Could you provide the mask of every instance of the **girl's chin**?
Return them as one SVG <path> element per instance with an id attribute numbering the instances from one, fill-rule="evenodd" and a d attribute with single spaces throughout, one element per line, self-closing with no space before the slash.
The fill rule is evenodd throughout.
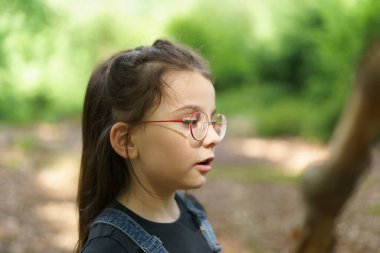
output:
<path id="1" fill-rule="evenodd" d="M 192 182 L 192 184 L 190 184 L 185 188 L 188 190 L 202 188 L 200 187 L 204 186 L 207 181 L 207 180 L 206 176 L 201 175 L 199 179 L 199 180 Z"/>

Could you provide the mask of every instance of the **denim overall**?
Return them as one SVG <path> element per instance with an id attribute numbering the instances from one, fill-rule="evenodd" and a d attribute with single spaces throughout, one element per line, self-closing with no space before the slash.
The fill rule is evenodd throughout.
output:
<path id="1" fill-rule="evenodd" d="M 126 214 L 118 210 L 110 208 L 106 208 L 95 220 L 92 224 L 92 226 L 99 223 L 104 223 L 116 227 L 124 233 L 130 238 L 146 253 L 169 253 L 162 244 L 159 238 L 151 235 L 147 232 L 131 218 Z M 206 239 L 208 243 L 212 250 L 216 253 L 221 251 L 221 246 L 218 242 L 203 210 L 197 207 L 191 202 L 187 200 L 185 196 L 181 193 L 177 193 L 180 199 L 195 218 L 203 235 Z"/>

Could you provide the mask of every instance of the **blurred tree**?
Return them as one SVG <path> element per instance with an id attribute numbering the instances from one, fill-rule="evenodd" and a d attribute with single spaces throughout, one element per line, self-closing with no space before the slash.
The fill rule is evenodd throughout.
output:
<path id="1" fill-rule="evenodd" d="M 380 65 L 380 39 L 367 50 L 359 67 L 355 85 L 347 104 L 345 111 L 332 139 L 330 148 L 331 152 L 330 157 L 322 165 L 311 168 L 305 172 L 303 183 L 303 194 L 305 206 L 305 212 L 302 227 L 297 228 L 294 232 L 295 244 L 294 253 L 316 253 L 323 252 L 327 253 L 334 252 L 334 246 L 336 242 L 335 231 L 336 219 L 341 213 L 345 204 L 355 189 L 361 177 L 369 166 L 371 147 L 380 130 L 380 73 L 377 69 Z"/>

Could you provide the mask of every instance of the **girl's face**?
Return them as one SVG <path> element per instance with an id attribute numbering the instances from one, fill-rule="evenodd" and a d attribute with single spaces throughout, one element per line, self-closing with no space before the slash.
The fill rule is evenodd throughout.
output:
<path id="1" fill-rule="evenodd" d="M 137 128 L 133 138 L 138 152 L 137 158 L 131 161 L 136 174 L 143 186 L 152 191 L 158 194 L 166 194 L 171 193 L 179 189 L 189 189 L 201 187 L 206 181 L 206 174 L 212 169 L 211 162 L 214 157 L 214 148 L 220 141 L 218 134 L 214 131 L 213 127 L 209 126 L 208 132 L 205 138 L 201 141 L 196 141 L 191 135 L 188 125 L 178 122 L 153 122 L 144 124 Z M 195 112 L 204 112 L 211 118 L 215 113 L 215 91 L 211 82 L 196 71 L 175 71 L 166 74 L 163 78 L 167 85 L 160 104 L 155 110 L 155 107 L 145 115 L 143 121 L 150 121 L 171 120 L 185 117 L 189 117 Z"/>

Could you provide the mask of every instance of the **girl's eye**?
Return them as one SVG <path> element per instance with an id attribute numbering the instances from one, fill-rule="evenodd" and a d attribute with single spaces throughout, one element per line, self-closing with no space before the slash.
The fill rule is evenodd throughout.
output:
<path id="1" fill-rule="evenodd" d="M 185 127 L 189 127 L 189 126 L 191 122 L 192 121 L 190 117 L 186 118 L 183 119 L 183 124 Z"/>
<path id="2" fill-rule="evenodd" d="M 187 117 L 183 118 L 183 125 L 188 128 L 190 124 L 193 126 L 197 126 L 197 125 L 199 121 L 198 119 L 194 118 L 193 118 L 189 116 L 190 117 Z"/>
<path id="3" fill-rule="evenodd" d="M 192 119 L 191 122 L 192 126 L 196 127 L 198 124 L 199 120 L 196 118 Z"/>

